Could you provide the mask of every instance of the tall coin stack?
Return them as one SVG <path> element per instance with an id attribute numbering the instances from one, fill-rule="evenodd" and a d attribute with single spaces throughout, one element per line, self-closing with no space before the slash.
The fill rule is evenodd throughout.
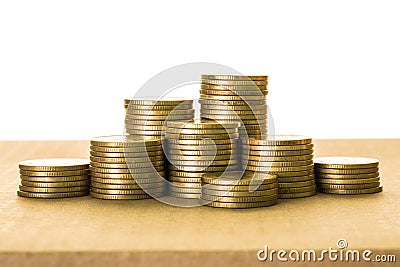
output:
<path id="1" fill-rule="evenodd" d="M 110 136 L 104 136 L 91 139 L 90 166 L 92 179 L 91 188 L 91 196 L 95 198 L 115 200 L 124 199 L 145 199 L 153 197 L 159 197 L 163 195 L 166 187 L 164 177 L 164 159 L 161 139 L 145 139 L 138 137 Z"/>
<path id="2" fill-rule="evenodd" d="M 153 138 L 161 138 L 165 121 L 186 121 L 194 118 L 193 100 L 170 98 L 163 98 L 159 99 L 150 97 L 144 98 L 124 99 L 126 113 L 125 122 L 126 133 L 130 135 L 143 136 Z"/>
<path id="3" fill-rule="evenodd" d="M 241 136 L 259 137 L 267 134 L 267 110 L 266 97 L 268 93 L 267 87 L 268 83 L 268 76 L 244 75 L 205 74 L 201 76 L 200 102 L 200 114 L 202 118 L 207 118 L 216 120 L 222 123 L 228 122 L 237 121 L 242 123 L 242 127 L 239 129 Z"/>
<path id="4" fill-rule="evenodd" d="M 243 147 L 249 153 L 244 153 L 243 157 L 243 161 L 248 163 L 244 166 L 246 171 L 250 172 L 274 174 L 278 176 L 279 194 L 279 198 L 295 198 L 312 196 L 316 194 L 316 186 L 313 172 L 313 148 L 312 139 L 308 137 L 287 135 L 277 135 L 275 136 L 268 136 L 268 139 L 250 139 L 244 142 Z"/>
<path id="5" fill-rule="evenodd" d="M 172 185 L 169 190 L 169 195 L 176 198 L 199 199 L 201 194 L 201 178 L 203 174 L 211 172 L 223 172 L 228 169 L 231 170 L 237 170 L 238 163 L 238 123 L 227 123 L 223 124 L 210 120 L 203 119 L 184 122 L 168 122 L 166 130 L 166 139 L 168 143 L 168 151 L 167 156 L 169 160 L 170 164 L 169 178 Z"/>
<path id="6" fill-rule="evenodd" d="M 271 206 L 277 203 L 278 193 L 278 189 L 277 176 L 275 175 L 261 173 L 253 175 L 247 175 L 240 171 L 233 171 L 229 172 L 226 172 L 221 175 L 219 174 L 205 174 L 202 178 L 203 185 L 201 198 L 203 204 L 213 207 L 228 208 L 251 208 Z"/>
<path id="7" fill-rule="evenodd" d="M 23 161 L 19 163 L 21 183 L 17 192 L 18 196 L 33 198 L 44 198 L 48 199 L 53 198 L 61 198 L 85 196 L 89 194 L 90 185 L 89 166 L 89 161 L 84 159 L 56 158 L 51 159 L 40 159 Z"/>
<path id="8" fill-rule="evenodd" d="M 377 193 L 382 191 L 382 187 L 380 183 L 379 170 L 379 160 L 370 158 L 354 157 L 320 157 L 315 159 L 315 174 L 319 191 L 325 193 L 349 195 L 360 194 Z"/>

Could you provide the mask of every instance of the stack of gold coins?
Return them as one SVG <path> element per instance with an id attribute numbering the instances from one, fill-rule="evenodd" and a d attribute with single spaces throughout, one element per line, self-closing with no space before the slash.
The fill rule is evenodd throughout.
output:
<path id="1" fill-rule="evenodd" d="M 56 158 L 51 159 L 39 159 L 23 161 L 19 163 L 21 184 L 17 193 L 20 197 L 39 198 L 61 198 L 85 196 L 89 194 L 90 185 L 89 166 L 89 161 L 84 159 Z"/>
<path id="2" fill-rule="evenodd" d="M 232 75 L 204 74 L 201 78 L 201 85 L 199 102 L 201 107 L 200 112 L 202 118 L 207 118 L 216 120 L 222 123 L 236 121 L 241 122 L 242 126 L 239 130 L 240 135 L 256 137 L 267 134 L 267 110 L 266 97 L 268 92 L 267 88 L 268 82 L 268 76 L 244 75 Z"/>
<path id="3" fill-rule="evenodd" d="M 277 203 L 278 193 L 278 189 L 277 176 L 269 174 L 259 174 L 243 176 L 243 171 L 231 171 L 220 174 L 204 174 L 202 178 L 203 185 L 201 199 L 203 204 L 211 207 L 230 208 L 252 208 L 270 206 Z"/>
<path id="4" fill-rule="evenodd" d="M 91 196 L 96 198 L 116 200 L 121 199 L 144 199 L 162 196 L 165 190 L 164 167 L 164 160 L 161 139 L 145 139 L 138 137 L 126 137 L 117 135 L 113 136 L 96 137 L 91 140 L 90 162 L 90 166 L 92 178 L 91 189 Z"/>
<path id="5" fill-rule="evenodd" d="M 236 171 L 238 164 L 238 123 L 229 123 L 223 124 L 210 120 L 194 120 L 186 122 L 168 122 L 165 133 L 168 146 L 167 156 L 170 163 L 169 180 L 171 181 L 170 192 L 170 196 L 178 198 L 186 198 L 199 199 L 201 192 L 201 178 L 204 173 L 209 172 L 223 172 L 228 168 Z"/>
<path id="6" fill-rule="evenodd" d="M 250 139 L 243 144 L 244 153 L 243 158 L 244 167 L 246 171 L 268 173 L 278 175 L 279 193 L 279 198 L 294 198 L 312 196 L 316 194 L 316 186 L 313 171 L 313 148 L 312 139 L 308 137 L 291 135 L 277 135 L 275 136 L 268 136 L 268 139 Z"/>
<path id="7" fill-rule="evenodd" d="M 320 157 L 315 159 L 315 172 L 317 184 L 319 191 L 325 193 L 349 195 L 360 194 L 377 193 L 382 191 L 382 186 L 380 185 L 379 168 L 379 160 L 371 158 L 353 157 Z"/>
<path id="8" fill-rule="evenodd" d="M 126 133 L 130 135 L 143 136 L 153 138 L 161 138 L 165 121 L 183 121 L 190 120 L 194 118 L 193 100 L 170 98 L 165 98 L 157 99 L 157 97 L 147 97 L 145 98 L 141 98 L 125 99 L 125 109 L 126 113 L 125 122 Z"/>

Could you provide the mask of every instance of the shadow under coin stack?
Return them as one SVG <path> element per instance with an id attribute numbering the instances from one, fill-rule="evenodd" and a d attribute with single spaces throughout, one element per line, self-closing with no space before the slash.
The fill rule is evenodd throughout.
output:
<path id="1" fill-rule="evenodd" d="M 185 122 L 167 122 L 166 137 L 168 148 L 167 156 L 170 163 L 169 170 L 169 178 L 172 184 L 169 189 L 169 195 L 176 198 L 199 199 L 201 194 L 201 178 L 203 174 L 211 172 L 222 172 L 226 170 L 237 170 L 238 164 L 238 123 L 229 123 L 221 124 L 215 121 L 202 119 Z"/>
<path id="2" fill-rule="evenodd" d="M 205 174 L 202 178 L 203 185 L 201 199 L 203 204 L 213 207 L 226 208 L 253 208 L 270 206 L 277 203 L 278 193 L 277 175 L 258 173 L 254 174 L 254 176 L 245 174 L 242 178 L 243 172 L 241 171 L 233 171 L 231 172 L 226 172 L 221 175 L 219 174 Z"/>
<path id="3" fill-rule="evenodd" d="M 267 87 L 268 83 L 268 76 L 244 75 L 204 74 L 201 77 L 201 82 L 200 97 L 199 101 L 200 105 L 200 114 L 202 118 L 213 119 L 221 123 L 236 121 L 243 124 L 239 129 L 239 134 L 246 139 L 246 134 L 251 137 L 260 137 L 267 134 L 267 108 L 266 97 L 268 93 Z"/>
<path id="4" fill-rule="evenodd" d="M 319 157 L 315 159 L 315 172 L 318 189 L 321 193 L 326 193 L 348 195 L 353 195 L 375 193 L 382 192 L 382 186 L 380 185 L 379 168 L 379 162 L 377 159 L 357 157 Z"/>
<path id="5" fill-rule="evenodd" d="M 91 139 L 90 166 L 92 179 L 91 186 L 91 196 L 95 198 L 115 200 L 124 199 L 137 200 L 163 196 L 165 192 L 164 168 L 164 159 L 162 147 L 160 139 L 145 139 L 138 137 L 110 136 L 104 136 Z"/>
<path id="6" fill-rule="evenodd" d="M 47 199 L 60 198 L 76 197 L 89 195 L 90 184 L 89 167 L 89 161 L 84 159 L 55 158 L 53 159 L 40 159 L 23 161 L 19 163 L 21 183 L 17 192 L 18 196 L 33 198 L 43 198 Z"/>
<path id="7" fill-rule="evenodd" d="M 159 99 L 155 98 L 135 98 L 131 99 L 124 99 L 126 113 L 125 122 L 126 133 L 130 135 L 142 136 L 154 138 L 161 138 L 162 133 L 165 121 L 185 121 L 193 119 L 195 111 L 193 108 L 193 100 L 170 98 L 163 98 Z"/>
<path id="8" fill-rule="evenodd" d="M 266 173 L 278 175 L 279 194 L 279 198 L 295 198 L 312 196 L 316 194 L 316 185 L 314 176 L 313 153 L 313 148 L 312 139 L 307 137 L 291 135 L 277 135 L 275 136 L 268 136 L 268 139 L 259 140 L 257 139 L 250 139 L 244 142 L 243 147 L 243 162 L 248 164 L 244 168 L 249 172 Z"/>

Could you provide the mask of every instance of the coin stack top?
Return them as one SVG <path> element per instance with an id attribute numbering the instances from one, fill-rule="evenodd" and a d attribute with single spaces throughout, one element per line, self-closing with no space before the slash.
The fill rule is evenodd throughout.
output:
<path id="1" fill-rule="evenodd" d="M 95 198 L 114 200 L 137 200 L 163 196 L 165 190 L 164 167 L 164 158 L 160 139 L 148 139 L 136 136 L 117 136 L 107 136 L 92 138 L 91 143 L 90 160 L 92 180 L 91 185 L 91 196 Z"/>
<path id="2" fill-rule="evenodd" d="M 247 172 L 264 173 L 276 174 L 279 187 L 279 198 L 292 198 L 312 196 L 316 194 L 316 188 L 313 170 L 313 146 L 311 137 L 293 135 L 272 135 L 265 139 L 251 139 L 243 141 L 243 150 L 242 163 Z"/>
<path id="3" fill-rule="evenodd" d="M 319 191 L 325 193 L 348 195 L 357 194 L 377 193 L 382 191 L 382 187 L 380 183 L 379 170 L 379 160 L 371 158 L 355 157 L 319 157 L 315 159 L 315 170 L 317 183 Z"/>
<path id="4" fill-rule="evenodd" d="M 88 195 L 90 187 L 89 165 L 89 161 L 84 159 L 68 158 L 54 158 L 52 159 L 38 159 L 22 161 L 19 164 L 21 183 L 17 192 L 18 196 L 32 198 L 44 198 L 48 199 L 53 198 L 59 198 L 76 197 Z"/>

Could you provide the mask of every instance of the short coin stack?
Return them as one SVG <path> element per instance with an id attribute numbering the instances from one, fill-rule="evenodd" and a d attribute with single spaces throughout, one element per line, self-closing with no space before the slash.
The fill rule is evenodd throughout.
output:
<path id="1" fill-rule="evenodd" d="M 170 196 L 178 198 L 182 198 L 199 199 L 201 192 L 201 178 L 204 173 L 209 172 L 222 172 L 228 169 L 237 170 L 238 162 L 238 123 L 229 123 L 223 124 L 210 120 L 194 120 L 186 122 L 168 122 L 166 130 L 166 138 L 168 145 L 168 151 L 167 156 L 170 163 L 169 179 L 173 185 L 170 188 Z"/>
<path id="2" fill-rule="evenodd" d="M 147 136 L 153 138 L 161 138 L 165 121 L 184 121 L 192 119 L 194 118 L 193 100 L 170 98 L 162 98 L 160 99 L 148 97 L 149 98 L 143 98 L 125 99 L 125 109 L 126 113 L 125 122 L 126 133 L 130 135 L 143 136 Z"/>
<path id="3" fill-rule="evenodd" d="M 267 133 L 267 110 L 266 97 L 268 92 L 267 88 L 268 82 L 268 76 L 262 75 L 258 76 L 254 75 L 249 76 L 245 75 L 204 74 L 201 78 L 200 98 L 199 102 L 201 106 L 200 112 L 201 118 L 207 118 L 216 120 L 222 123 L 236 121 L 243 124 L 239 130 L 241 135 L 248 135 L 254 137 L 259 137 Z"/>
<path id="4" fill-rule="evenodd" d="M 379 162 L 377 159 L 356 157 L 320 157 L 315 159 L 315 172 L 318 188 L 320 192 L 327 193 L 348 195 L 359 194 L 377 193 L 382 191 L 382 186 L 380 185 L 379 168 Z"/>
<path id="5" fill-rule="evenodd" d="M 279 193 L 279 198 L 295 198 L 312 196 L 316 194 L 316 186 L 313 171 L 313 148 L 312 139 L 308 137 L 292 135 L 276 135 L 274 136 L 268 136 L 268 139 L 254 139 L 244 140 L 243 147 L 243 159 L 244 167 L 248 172 L 267 173 L 278 175 Z"/>
<path id="6" fill-rule="evenodd" d="M 39 159 L 23 161 L 19 163 L 21 183 L 17 192 L 18 196 L 33 198 L 44 198 L 48 199 L 53 198 L 61 198 L 85 196 L 89 194 L 90 185 L 89 166 L 89 161 L 84 159 L 56 158 L 51 159 Z"/>
<path id="7" fill-rule="evenodd" d="M 160 139 L 145 139 L 138 137 L 110 136 L 104 136 L 91 139 L 90 166 L 92 178 L 91 189 L 91 196 L 96 198 L 113 200 L 126 199 L 144 199 L 162 196 L 165 190 L 164 167 L 164 158 Z"/>
<path id="8" fill-rule="evenodd" d="M 243 176 L 243 171 L 233 171 L 220 174 L 208 174 L 203 175 L 202 180 L 203 183 L 201 199 L 203 204 L 211 207 L 228 208 L 251 208 L 271 206 L 277 203 L 278 191 L 277 176 L 269 174 L 258 174 Z"/>

